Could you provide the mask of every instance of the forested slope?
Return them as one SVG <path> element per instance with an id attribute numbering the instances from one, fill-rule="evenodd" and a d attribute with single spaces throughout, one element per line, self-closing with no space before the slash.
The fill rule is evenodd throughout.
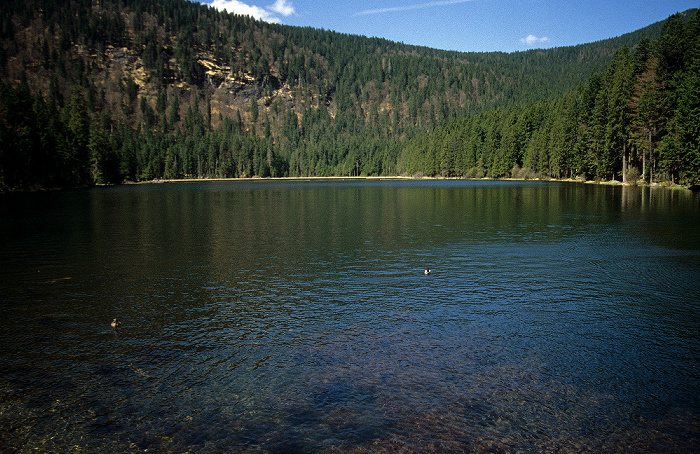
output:
<path id="1" fill-rule="evenodd" d="M 688 19 L 678 13 L 667 20 L 658 39 L 653 42 L 643 41 L 633 51 L 626 45 L 616 52 L 610 64 L 604 72 L 594 74 L 584 83 L 565 95 L 532 103 L 525 103 L 502 107 L 451 122 L 413 140 L 402 149 L 397 168 L 402 172 L 434 175 L 480 177 L 539 177 L 599 179 L 638 182 L 669 181 L 696 185 L 700 180 L 700 18 L 694 14 Z"/>
<path id="2" fill-rule="evenodd" d="M 659 23 L 623 37 L 578 46 L 516 53 L 458 53 L 418 47 L 321 30 L 264 23 L 181 0 L 5 0 L 0 14 L 0 186 L 4 190 L 43 187 L 76 187 L 152 178 L 338 175 L 372 175 L 406 173 L 507 176 L 522 166 L 542 175 L 567 175 L 593 171 L 570 163 L 556 168 L 525 153 L 556 106 L 564 105 L 591 83 L 590 74 L 605 71 L 614 55 L 625 47 L 631 58 L 646 62 L 660 61 L 654 44 L 663 26 Z M 501 160 L 501 141 L 481 144 L 485 151 L 473 159 L 466 152 L 480 133 L 470 131 L 476 122 L 492 129 L 508 116 L 521 125 L 524 114 L 532 118 L 517 150 Z M 666 87 L 669 81 L 657 81 L 658 67 L 636 67 L 634 74 Z M 594 171 L 601 177 L 616 172 L 614 168 Z M 434 155 L 448 156 L 438 163 Z"/>

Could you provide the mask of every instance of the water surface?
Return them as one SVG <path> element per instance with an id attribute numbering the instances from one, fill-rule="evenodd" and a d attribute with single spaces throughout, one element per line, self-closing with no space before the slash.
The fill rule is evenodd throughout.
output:
<path id="1" fill-rule="evenodd" d="M 261 180 L 140 185 L 46 194 L 11 194 L 0 197 L 0 451 L 157 452 L 554 452 L 693 452 L 700 438 L 700 197 L 685 191 L 597 186 L 567 183 L 455 181 L 274 181 Z M 123 320 L 119 331 L 109 327 L 113 316 Z"/>

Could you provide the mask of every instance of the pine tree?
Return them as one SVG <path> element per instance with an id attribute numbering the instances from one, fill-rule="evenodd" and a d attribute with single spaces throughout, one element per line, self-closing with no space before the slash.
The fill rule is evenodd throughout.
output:
<path id="1" fill-rule="evenodd" d="M 621 163 L 621 170 L 623 182 L 627 182 L 627 167 L 628 159 L 627 152 L 630 135 L 631 115 L 629 102 L 632 95 L 634 83 L 634 77 L 632 57 L 628 47 L 624 47 L 616 53 L 606 74 L 605 79 L 608 101 L 605 140 L 606 155 L 610 165 L 614 166 L 619 155 Z"/>

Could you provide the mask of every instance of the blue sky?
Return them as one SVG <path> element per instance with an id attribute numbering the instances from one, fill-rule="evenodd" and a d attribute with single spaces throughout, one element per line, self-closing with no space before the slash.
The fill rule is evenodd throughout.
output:
<path id="1" fill-rule="evenodd" d="M 672 14 L 700 6 L 698 0 L 457 0 L 361 0 L 352 2 L 337 0 L 207 0 L 213 6 L 240 14 L 247 14 L 266 21 L 299 26 L 309 26 L 343 33 L 385 38 L 389 40 L 447 50 L 484 52 L 495 51 L 511 52 L 539 48 L 567 46 L 591 42 L 622 35 L 666 18 Z"/>

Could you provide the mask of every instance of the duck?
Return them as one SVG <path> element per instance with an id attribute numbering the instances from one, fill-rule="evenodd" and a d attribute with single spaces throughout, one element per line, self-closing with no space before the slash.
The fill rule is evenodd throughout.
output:
<path id="1" fill-rule="evenodd" d="M 431 274 L 431 270 L 428 268 L 429 269 L 425 269 L 424 273 L 425 275 L 429 275 Z"/>
<path id="2" fill-rule="evenodd" d="M 111 323 L 111 326 L 116 329 L 117 328 L 121 325 L 121 322 L 116 318 L 115 317 Z"/>

